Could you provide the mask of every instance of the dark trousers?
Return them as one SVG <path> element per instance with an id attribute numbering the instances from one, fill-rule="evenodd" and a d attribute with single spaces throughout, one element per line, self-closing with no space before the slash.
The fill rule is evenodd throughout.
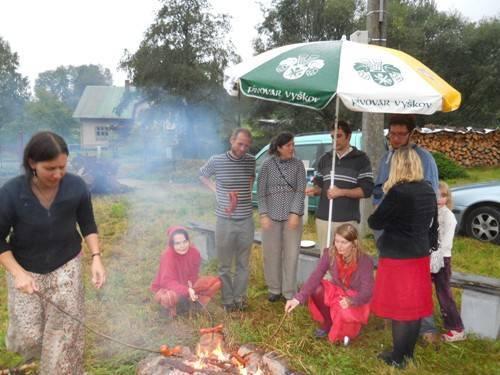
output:
<path id="1" fill-rule="evenodd" d="M 444 267 L 440 269 L 438 273 L 431 275 L 435 286 L 436 293 L 440 306 L 441 316 L 442 314 L 444 328 L 448 330 L 463 330 L 464 326 L 452 294 L 450 286 L 451 270 L 451 257 L 444 257 Z"/>
<path id="2" fill-rule="evenodd" d="M 421 321 L 420 320 L 406 321 L 402 321 L 392 320 L 392 329 L 393 345 L 392 360 L 402 365 L 406 361 L 413 358 L 414 349 L 419 335 Z"/>

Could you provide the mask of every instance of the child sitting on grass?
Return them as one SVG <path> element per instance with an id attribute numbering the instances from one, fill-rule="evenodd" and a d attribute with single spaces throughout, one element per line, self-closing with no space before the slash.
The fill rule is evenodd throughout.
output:
<path id="1" fill-rule="evenodd" d="M 190 301 L 197 301 L 205 306 L 221 287 L 221 282 L 219 277 L 211 276 L 199 276 L 201 261 L 201 257 L 199 251 L 191 244 L 186 228 L 179 226 L 174 226 L 167 229 L 168 241 L 168 245 L 161 257 L 159 270 L 150 288 L 155 295 L 155 300 L 165 309 L 169 316 L 174 317 L 178 313 L 184 313 L 190 309 Z"/>

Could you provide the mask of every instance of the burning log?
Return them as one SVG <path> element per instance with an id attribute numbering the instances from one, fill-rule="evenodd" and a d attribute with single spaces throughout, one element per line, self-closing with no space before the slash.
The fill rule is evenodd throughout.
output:
<path id="1" fill-rule="evenodd" d="M 224 338 L 221 333 L 216 333 L 212 332 L 210 333 L 202 334 L 199 341 L 197 345 L 196 352 L 200 355 L 202 354 L 209 355 L 221 349 L 223 345 Z"/>
<path id="2" fill-rule="evenodd" d="M 166 365 L 170 366 L 188 374 L 193 374 L 197 372 L 197 370 L 191 366 L 187 365 L 181 360 L 173 358 L 162 358 L 162 359 L 159 364 L 163 366 Z"/>

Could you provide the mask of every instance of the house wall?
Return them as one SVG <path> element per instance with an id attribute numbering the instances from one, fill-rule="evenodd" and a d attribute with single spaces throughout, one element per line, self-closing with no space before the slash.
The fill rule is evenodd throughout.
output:
<path id="1" fill-rule="evenodd" d="M 88 119 L 80 119 L 81 127 L 81 146 L 82 148 L 99 146 L 106 147 L 110 144 L 108 140 L 110 136 L 112 131 L 109 127 L 110 123 L 110 120 Z M 105 128 L 109 130 L 108 137 L 102 136 L 98 138 L 97 135 L 97 128 Z"/>

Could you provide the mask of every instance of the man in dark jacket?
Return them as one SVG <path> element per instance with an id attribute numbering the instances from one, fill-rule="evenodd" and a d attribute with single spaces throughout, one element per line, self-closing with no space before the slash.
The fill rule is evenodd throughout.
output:
<path id="1" fill-rule="evenodd" d="M 315 186 L 307 189 L 305 193 L 309 196 L 319 195 L 320 199 L 316 213 L 316 225 L 318 241 L 321 249 L 328 247 L 327 240 L 329 208 L 329 200 L 333 199 L 332 226 L 331 230 L 332 234 L 330 238 L 333 240 L 333 233 L 338 226 L 347 223 L 351 224 L 357 228 L 360 221 L 360 214 L 359 203 L 360 199 L 370 197 L 374 188 L 373 175 L 370 160 L 366 154 L 350 144 L 352 130 L 347 122 L 339 120 L 338 127 L 336 148 L 334 186 L 330 188 L 332 163 L 332 151 L 325 153 L 318 162 L 317 173 L 313 182 Z M 332 126 L 331 136 L 334 140 L 334 126 Z"/>

